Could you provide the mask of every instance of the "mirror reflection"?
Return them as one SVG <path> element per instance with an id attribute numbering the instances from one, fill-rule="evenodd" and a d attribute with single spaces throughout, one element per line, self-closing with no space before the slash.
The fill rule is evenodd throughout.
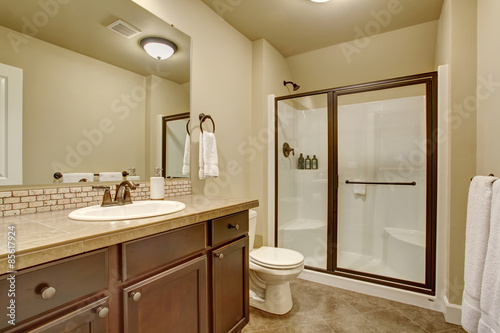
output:
<path id="1" fill-rule="evenodd" d="M 163 117 L 162 136 L 163 140 L 162 149 L 162 161 L 163 177 L 170 178 L 180 178 L 189 177 L 190 171 L 190 126 L 189 113 L 184 113 L 176 115 Z"/>
<path id="2" fill-rule="evenodd" d="M 34 0 L 5 1 L 0 4 L 0 63 L 23 69 L 23 115 L 22 132 L 23 160 L 22 164 L 23 176 L 22 185 L 61 183 L 64 179 L 55 180 L 54 172 L 98 174 L 102 172 L 134 171 L 138 179 L 149 179 L 155 167 L 161 167 L 162 117 L 189 112 L 190 37 L 184 34 L 131 1 L 116 0 L 54 1 L 47 3 Z M 160 37 L 175 43 L 177 50 L 169 59 L 160 60 L 151 57 L 141 46 L 141 40 L 148 37 Z M 114 22 L 119 26 L 111 31 Z"/>

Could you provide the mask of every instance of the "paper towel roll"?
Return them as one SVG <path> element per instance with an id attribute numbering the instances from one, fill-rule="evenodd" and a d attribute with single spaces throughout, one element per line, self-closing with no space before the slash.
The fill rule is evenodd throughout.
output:
<path id="1" fill-rule="evenodd" d="M 150 198 L 153 200 L 163 200 L 165 195 L 164 194 L 164 186 L 165 182 L 163 177 L 151 177 L 150 180 Z"/>

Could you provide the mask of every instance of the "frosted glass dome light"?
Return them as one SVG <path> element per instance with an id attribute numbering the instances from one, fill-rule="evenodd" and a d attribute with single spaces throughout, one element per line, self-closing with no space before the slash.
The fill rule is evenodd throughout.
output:
<path id="1" fill-rule="evenodd" d="M 176 44 L 166 39 L 158 37 L 149 37 L 141 40 L 140 44 L 144 49 L 150 56 L 159 60 L 166 59 L 170 57 L 176 52 L 178 48 L 177 48 Z"/>

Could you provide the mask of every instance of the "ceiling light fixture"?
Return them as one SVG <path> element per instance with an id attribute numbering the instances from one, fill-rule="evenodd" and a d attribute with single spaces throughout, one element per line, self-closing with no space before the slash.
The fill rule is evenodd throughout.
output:
<path id="1" fill-rule="evenodd" d="M 312 2 L 318 3 L 322 3 L 330 1 L 331 0 L 309 0 Z"/>
<path id="2" fill-rule="evenodd" d="M 159 60 L 166 59 L 170 57 L 176 52 L 178 48 L 177 48 L 176 44 L 166 39 L 158 37 L 148 37 L 141 40 L 140 44 L 150 56 Z"/>

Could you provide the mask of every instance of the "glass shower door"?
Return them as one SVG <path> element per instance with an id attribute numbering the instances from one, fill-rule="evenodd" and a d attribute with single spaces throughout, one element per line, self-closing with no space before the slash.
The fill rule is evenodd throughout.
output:
<path id="1" fill-rule="evenodd" d="M 384 86 L 380 88 L 367 87 L 348 91 L 334 92 L 335 112 L 334 110 L 336 156 L 334 169 L 337 177 L 337 208 L 334 230 L 335 255 L 333 265 L 335 271 L 395 282 L 403 281 L 407 284 L 418 286 L 428 286 L 431 266 L 427 260 L 429 240 L 431 207 L 428 203 L 428 187 L 432 182 L 430 170 L 433 146 L 428 140 L 431 136 L 428 89 L 426 82 L 390 87 Z"/>
<path id="2" fill-rule="evenodd" d="M 328 238 L 328 214 L 329 208 L 328 183 L 328 120 L 327 93 L 300 97 L 288 97 L 277 98 L 276 106 L 276 246 L 295 250 L 304 255 L 306 266 L 323 269 L 327 268 L 327 255 L 329 247 Z"/>

